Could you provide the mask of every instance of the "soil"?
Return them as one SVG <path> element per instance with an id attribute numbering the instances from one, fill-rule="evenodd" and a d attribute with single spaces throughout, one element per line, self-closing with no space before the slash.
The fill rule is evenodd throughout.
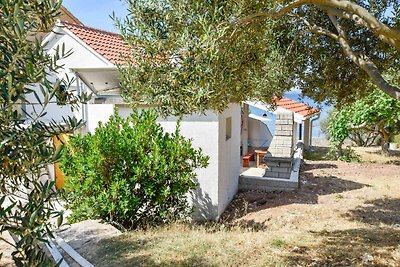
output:
<path id="1" fill-rule="evenodd" d="M 295 266 L 400 266 L 400 166 L 392 164 L 365 163 L 349 163 L 337 161 L 312 161 L 306 160 L 302 167 L 301 179 L 299 189 L 291 192 L 275 192 L 267 193 L 256 191 L 242 191 L 237 195 L 223 215 L 223 221 L 233 224 L 249 225 L 278 233 L 295 249 L 289 252 Z M 301 246 L 301 239 L 307 239 L 312 241 Z M 399 158 L 392 158 L 396 163 Z"/>
<path id="2" fill-rule="evenodd" d="M 388 266 L 396 267 L 400 265 L 400 166 L 396 165 L 400 158 L 395 156 L 385 161 L 376 160 L 376 162 L 385 162 L 393 164 L 372 163 L 362 155 L 365 163 L 349 163 L 337 161 L 317 161 L 305 160 L 300 177 L 301 181 L 298 189 L 290 192 L 269 192 L 249 191 L 239 192 L 220 219 L 223 225 L 243 227 L 243 232 L 232 231 L 232 236 L 225 229 L 221 233 L 205 232 L 203 235 L 211 240 L 207 243 L 199 237 L 199 230 L 186 230 L 188 240 L 195 235 L 195 241 L 179 244 L 166 251 L 175 241 L 168 236 L 172 233 L 168 228 L 154 231 L 134 232 L 123 236 L 123 241 L 111 239 L 105 243 L 114 249 L 107 248 L 105 255 L 120 261 L 125 259 L 128 264 L 115 266 L 132 266 L 130 261 L 138 259 L 132 256 L 125 257 L 128 249 L 130 253 L 138 252 L 143 259 L 143 253 L 149 257 L 155 254 L 158 262 L 165 258 L 168 253 L 177 257 L 183 257 L 179 248 L 192 247 L 191 252 L 196 251 L 196 255 L 201 253 L 200 245 L 212 243 L 219 235 L 226 234 L 232 242 L 248 235 L 253 236 L 248 245 L 249 249 L 269 238 L 270 249 L 263 251 L 275 260 L 266 265 L 262 254 L 243 254 L 248 261 L 247 267 L 261 261 L 261 266 Z M 142 235 L 154 241 L 149 248 L 139 244 L 135 234 Z M 90 251 L 79 251 L 89 260 L 97 250 L 97 244 L 85 245 Z M 238 249 L 235 243 L 226 243 L 227 248 L 220 252 Z M 225 266 L 215 263 L 215 255 L 210 253 L 211 266 Z M 375 151 L 365 151 L 374 160 Z M 115 242 L 119 243 L 121 255 L 115 252 L 118 247 Z M 5 250 L 4 243 L 0 242 L 0 251 Z M 231 255 L 220 262 L 230 262 Z M 110 258 L 105 257 L 103 262 L 110 263 Z M 163 249 L 161 254 L 157 254 L 159 246 Z M 0 266 L 5 266 L 7 261 L 1 261 Z M 210 252 L 204 252 L 204 257 L 208 257 Z M 229 266 L 241 266 L 233 262 Z M 183 235 L 178 230 L 176 236 Z M 248 260 L 249 255 L 255 259 Z M 167 236 L 164 241 L 162 234 Z M 210 246 L 203 246 L 204 250 Z"/>
<path id="3" fill-rule="evenodd" d="M 384 164 L 362 163 L 348 163 L 336 161 L 306 161 L 302 168 L 300 186 L 298 190 L 286 192 L 282 191 L 266 193 L 258 191 L 244 191 L 239 193 L 223 215 L 223 220 L 231 221 L 250 220 L 258 223 L 262 223 L 270 228 L 289 228 L 323 230 L 326 224 L 337 228 L 349 224 L 348 219 L 357 217 L 363 207 L 380 206 L 384 207 L 385 204 L 400 204 L 400 170 L 400 166 Z M 386 224 L 397 224 L 400 228 L 400 216 L 387 217 L 388 213 L 382 213 L 374 217 L 377 222 L 382 221 Z"/>

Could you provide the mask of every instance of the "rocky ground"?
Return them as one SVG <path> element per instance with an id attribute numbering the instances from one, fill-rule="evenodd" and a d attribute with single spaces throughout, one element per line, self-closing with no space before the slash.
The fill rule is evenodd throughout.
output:
<path id="1" fill-rule="evenodd" d="M 282 233 L 286 242 L 294 244 L 299 243 L 299 238 L 304 237 L 315 241 L 300 247 L 298 253 L 292 252 L 290 257 L 301 266 L 313 265 L 318 266 L 345 266 L 356 265 L 379 266 L 400 266 L 400 166 L 389 164 L 363 163 L 348 163 L 336 161 L 304 161 L 300 188 L 294 192 L 283 192 L 265 193 L 254 191 L 240 192 L 224 215 L 224 221 L 254 225 L 276 233 Z"/>

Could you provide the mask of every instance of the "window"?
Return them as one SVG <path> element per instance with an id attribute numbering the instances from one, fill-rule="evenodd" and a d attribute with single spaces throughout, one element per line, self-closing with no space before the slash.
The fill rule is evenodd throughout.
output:
<path id="1" fill-rule="evenodd" d="M 226 141 L 230 139 L 232 135 L 232 117 L 228 117 L 226 120 Z"/>

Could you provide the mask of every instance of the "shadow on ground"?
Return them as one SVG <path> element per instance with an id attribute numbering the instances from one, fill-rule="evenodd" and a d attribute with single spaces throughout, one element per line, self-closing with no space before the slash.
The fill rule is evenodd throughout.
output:
<path id="1" fill-rule="evenodd" d="M 368 224 L 367 228 L 331 231 L 311 232 L 317 239 L 322 241 L 313 247 L 301 247 L 291 253 L 287 260 L 297 266 L 399 266 L 400 258 L 400 199 L 383 198 L 365 202 L 362 206 L 350 211 L 344 215 L 350 220 L 362 222 Z"/>
<path id="2" fill-rule="evenodd" d="M 387 164 L 398 165 L 400 166 L 400 160 L 389 160 L 387 163 Z"/>
<path id="3" fill-rule="evenodd" d="M 142 238 L 131 238 L 117 237 L 115 238 L 107 239 L 100 241 L 99 245 L 93 257 L 88 260 L 98 267 L 119 266 L 117 267 L 144 266 L 164 266 L 168 267 L 199 266 L 215 266 L 207 261 L 207 260 L 194 254 L 187 258 L 175 258 L 171 259 L 165 254 L 162 258 L 157 260 L 152 257 L 152 250 L 162 241 L 152 237 Z"/>
<path id="4" fill-rule="evenodd" d="M 354 221 L 358 221 L 372 225 L 379 226 L 385 225 L 388 226 L 398 226 L 400 229 L 400 199 L 384 198 L 365 202 L 365 204 L 347 212 L 345 215 L 348 219 Z"/>
<path id="5" fill-rule="evenodd" d="M 379 150 L 367 151 L 363 152 L 374 156 L 375 155 L 383 156 L 385 159 L 384 163 L 387 164 L 396 165 L 400 165 L 400 150 L 389 150 L 389 155 L 385 154 L 380 150 L 378 149 Z M 373 159 L 372 161 L 374 161 Z"/>
<path id="6" fill-rule="evenodd" d="M 389 157 L 400 157 L 400 150 L 390 150 L 389 148 Z M 382 155 L 386 155 L 381 151 L 383 150 L 376 150 L 372 151 L 367 151 L 365 152 L 369 154 Z"/>
<path id="7" fill-rule="evenodd" d="M 396 266 L 400 260 L 400 230 L 385 228 L 374 228 L 370 229 L 353 229 L 341 231 L 326 231 L 313 233 L 318 239 L 322 237 L 322 242 L 314 247 L 300 247 L 293 251 L 288 257 L 288 261 L 295 266 Z"/>
<path id="8" fill-rule="evenodd" d="M 275 207 L 293 204 L 318 204 L 318 197 L 322 195 L 335 194 L 359 189 L 370 186 L 369 185 L 346 180 L 336 176 L 327 175 L 325 176 L 314 176 L 310 170 L 324 168 L 337 168 L 337 164 L 330 164 L 312 163 L 303 165 L 300 177 L 300 184 L 299 189 L 292 191 L 286 191 L 264 192 L 254 190 L 246 191 L 240 191 L 235 197 L 222 216 L 222 221 L 229 222 L 242 217 L 249 213 L 267 209 Z"/>
<path id="9" fill-rule="evenodd" d="M 337 164 L 329 163 L 307 163 L 302 166 L 302 170 L 305 171 L 309 171 L 315 169 L 338 169 Z"/>

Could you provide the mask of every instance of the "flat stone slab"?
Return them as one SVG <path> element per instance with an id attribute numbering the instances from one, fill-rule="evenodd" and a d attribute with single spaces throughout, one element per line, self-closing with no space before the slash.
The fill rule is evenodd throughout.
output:
<path id="1" fill-rule="evenodd" d="M 111 225 L 100 222 L 100 220 L 86 220 L 71 225 L 63 226 L 56 234 L 60 237 L 77 252 L 84 258 L 89 261 L 94 257 L 96 252 L 96 248 L 98 244 L 101 240 L 106 240 L 120 235 L 122 231 L 120 231 Z M 70 267 L 81 267 L 74 260 L 57 245 L 58 248 L 66 261 Z"/>
<path id="2" fill-rule="evenodd" d="M 8 244 L 4 241 L 0 239 L 0 253 L 3 253 L 3 257 L 0 260 L 0 266 L 4 267 L 8 267 L 15 266 L 14 262 L 11 255 L 14 249 L 11 245 Z M 3 238 L 9 242 L 13 243 L 13 239 L 11 237 L 8 233 L 9 232 L 3 232 L 2 235 L 0 235 L 1 238 Z"/>
<path id="3" fill-rule="evenodd" d="M 120 235 L 121 231 L 112 226 L 108 224 L 102 223 L 98 220 L 86 220 L 74 224 L 63 227 L 58 231 L 57 230 L 57 235 L 64 239 L 72 248 L 76 250 L 80 253 L 80 250 L 84 250 L 87 245 L 90 249 L 90 246 L 96 244 L 103 239 L 108 239 Z"/>

